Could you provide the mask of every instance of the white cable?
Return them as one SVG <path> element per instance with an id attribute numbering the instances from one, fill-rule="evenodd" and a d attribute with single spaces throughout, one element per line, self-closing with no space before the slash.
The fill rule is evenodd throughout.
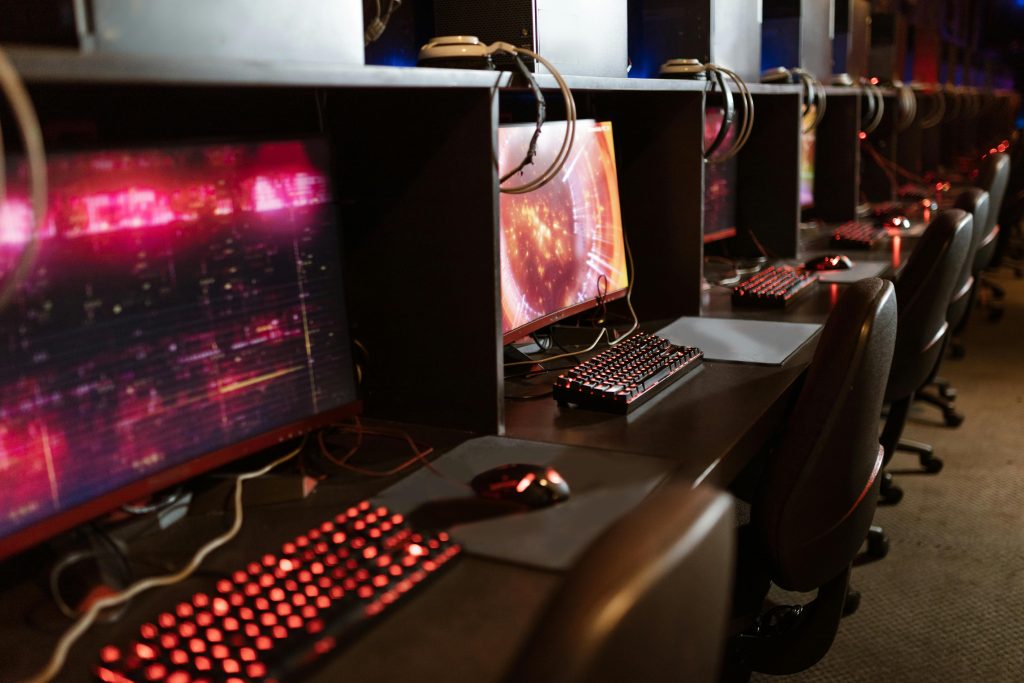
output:
<path id="1" fill-rule="evenodd" d="M 568 159 L 574 142 L 577 117 L 575 101 L 568 85 L 558 70 L 549 61 L 533 51 L 503 42 L 496 42 L 488 47 L 488 55 L 502 52 L 512 55 L 524 55 L 535 60 L 544 66 L 555 79 L 563 95 L 566 109 L 566 129 L 562 144 L 558 152 L 547 169 L 537 177 L 530 181 L 518 186 L 499 185 L 500 191 L 507 194 L 523 194 L 531 192 L 545 185 L 557 176 Z"/>
<path id="2" fill-rule="evenodd" d="M 198 550 L 187 565 L 176 573 L 147 578 L 139 581 L 123 591 L 97 600 L 64 634 L 58 642 L 46 667 L 24 683 L 45 683 L 57 675 L 63 667 L 71 647 L 91 626 L 103 610 L 125 603 L 141 593 L 152 588 L 174 585 L 190 577 L 208 555 L 233 539 L 241 528 L 243 520 L 242 491 L 244 482 L 264 475 L 278 466 L 296 457 L 304 448 L 308 439 L 308 433 L 297 448 L 260 469 L 238 475 L 235 481 L 234 496 L 234 520 L 229 530 L 209 542 Z"/>
<path id="3" fill-rule="evenodd" d="M 31 270 L 38 254 L 40 236 L 46 215 L 47 201 L 46 161 L 41 128 L 30 98 L 21 79 L 2 48 L 0 48 L 0 87 L 9 103 L 20 131 L 26 153 L 31 190 L 30 194 L 33 217 L 31 230 L 27 241 L 23 246 L 17 262 L 0 287 L 0 312 L 8 304 Z M 0 199 L 4 198 L 6 185 L 0 182 Z M 0 170 L 6 162 L 0 147 Z M 0 180 L 4 180 L 4 176 L 0 173 Z"/>

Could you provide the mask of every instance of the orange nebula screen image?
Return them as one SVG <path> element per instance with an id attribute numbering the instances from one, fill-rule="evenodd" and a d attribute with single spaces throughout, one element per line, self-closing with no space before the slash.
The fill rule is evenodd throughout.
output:
<path id="1" fill-rule="evenodd" d="M 523 194 L 501 194 L 500 257 L 503 343 L 507 344 L 549 324 L 624 295 L 629 283 L 617 180 L 611 122 L 578 121 L 571 153 L 557 177 L 537 190 Z M 505 186 L 518 186 L 542 173 L 562 144 L 566 122 L 547 122 L 539 138 L 537 158 L 520 173 L 508 180 Z M 536 129 L 531 124 L 499 127 L 499 169 L 513 169 L 522 158 Z"/>

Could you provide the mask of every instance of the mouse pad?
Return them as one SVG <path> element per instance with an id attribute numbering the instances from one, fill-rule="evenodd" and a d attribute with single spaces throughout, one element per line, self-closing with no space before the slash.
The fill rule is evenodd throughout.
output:
<path id="1" fill-rule="evenodd" d="M 843 284 L 851 284 L 867 278 L 878 277 L 890 267 L 890 263 L 877 261 L 857 260 L 855 256 L 850 256 L 854 261 L 853 267 L 846 270 L 822 271 L 818 273 L 820 282 Z"/>
<path id="2" fill-rule="evenodd" d="M 674 343 L 699 347 L 707 360 L 768 365 L 781 365 L 795 352 L 821 329 L 821 325 L 738 319 L 727 319 L 696 317 L 681 317 L 656 333 Z"/>
<path id="3" fill-rule="evenodd" d="M 451 526 L 450 533 L 471 554 L 552 570 L 567 570 L 587 546 L 612 524 L 633 508 L 664 480 L 674 465 L 673 461 L 625 453 L 489 436 L 467 441 L 431 463 L 444 477 L 425 468 L 380 493 L 374 500 L 414 519 L 416 511 L 431 505 L 461 507 L 456 503 L 493 505 L 476 499 L 471 490 L 458 482 L 468 482 L 477 474 L 500 465 L 515 463 L 546 465 L 554 467 L 570 485 L 570 499 L 553 506 L 525 511 L 503 508 L 501 516 Z"/>

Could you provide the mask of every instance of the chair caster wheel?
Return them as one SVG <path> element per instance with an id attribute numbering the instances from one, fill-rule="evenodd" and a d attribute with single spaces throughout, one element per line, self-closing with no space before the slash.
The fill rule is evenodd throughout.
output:
<path id="1" fill-rule="evenodd" d="M 944 411 L 944 419 L 946 426 L 954 428 L 959 426 L 963 423 L 965 416 L 954 409 L 951 408 Z"/>
<path id="2" fill-rule="evenodd" d="M 903 499 L 904 493 L 902 489 L 898 485 L 892 484 L 880 492 L 879 505 L 894 505 L 899 503 Z"/>
<path id="3" fill-rule="evenodd" d="M 941 459 L 934 456 L 920 458 L 920 463 L 925 472 L 931 474 L 935 474 L 939 472 L 943 469 L 944 463 Z"/>
<path id="4" fill-rule="evenodd" d="M 866 550 L 869 557 L 876 559 L 882 559 L 886 557 L 890 548 L 890 542 L 888 537 L 881 528 L 876 531 L 873 527 L 869 532 L 867 538 L 867 546 Z"/>
<path id="5" fill-rule="evenodd" d="M 847 617 L 855 613 L 859 608 L 861 600 L 861 592 L 852 589 L 848 589 L 843 607 L 842 616 Z"/>

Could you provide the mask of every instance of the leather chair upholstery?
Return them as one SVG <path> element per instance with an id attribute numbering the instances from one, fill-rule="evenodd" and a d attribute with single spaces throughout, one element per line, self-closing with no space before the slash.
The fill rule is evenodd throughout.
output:
<path id="1" fill-rule="evenodd" d="M 735 516 L 730 496 L 704 488 L 692 489 L 689 481 L 663 486 L 603 534 L 580 558 L 517 657 L 506 683 L 616 683 L 623 681 L 711 683 L 718 680 L 725 644 L 735 549 Z"/>
<path id="2" fill-rule="evenodd" d="M 754 498 L 748 534 L 741 534 L 739 577 L 749 585 L 736 587 L 739 610 L 758 610 L 771 582 L 784 589 L 804 592 L 818 589 L 817 599 L 786 619 L 762 615 L 755 629 L 735 639 L 733 655 L 741 667 L 772 674 L 794 673 L 813 665 L 827 652 L 834 639 L 846 599 L 851 564 L 868 533 L 876 508 L 882 459 L 877 427 L 897 335 L 897 300 L 893 284 L 873 277 L 850 286 L 840 297 L 823 330 L 803 387 L 790 415 L 777 449 L 769 457 L 761 486 Z"/>
<path id="3" fill-rule="evenodd" d="M 913 395 L 929 380 L 942 355 L 949 326 L 947 315 L 970 249 L 973 227 L 972 216 L 960 208 L 939 212 L 933 220 L 912 253 L 896 285 L 899 317 L 895 354 L 886 392 L 889 411 L 881 438 L 887 465 L 899 444 Z M 902 496 L 902 492 L 892 484 L 891 476 L 887 474 L 882 483 L 882 495 L 885 502 L 896 503 Z M 922 462 L 926 467 L 933 458 L 929 448 L 927 456 L 922 455 Z"/>
<path id="4" fill-rule="evenodd" d="M 952 331 L 961 325 L 969 310 L 976 281 L 973 272 L 975 253 L 985 233 L 990 208 L 988 193 L 978 188 L 968 188 L 957 197 L 955 207 L 971 214 L 973 226 L 968 254 L 957 278 L 957 284 L 947 311 L 946 319 Z M 948 333 L 944 340 L 944 350 L 926 383 L 934 386 L 937 391 L 919 390 L 916 399 L 939 407 L 943 412 L 945 423 L 951 427 L 959 426 L 965 417 L 954 408 L 955 391 L 947 381 L 935 378 L 952 335 Z M 899 449 L 918 453 L 922 459 L 922 464 L 930 473 L 941 470 L 941 461 L 933 456 L 931 446 L 915 442 L 901 442 Z"/>

